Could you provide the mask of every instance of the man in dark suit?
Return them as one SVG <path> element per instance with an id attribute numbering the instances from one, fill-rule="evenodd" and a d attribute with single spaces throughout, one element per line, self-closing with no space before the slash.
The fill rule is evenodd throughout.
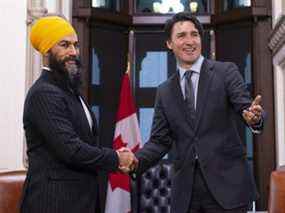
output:
<path id="1" fill-rule="evenodd" d="M 224 212 L 239 213 L 244 213 L 251 202 L 257 198 L 255 183 L 246 158 L 246 154 L 235 121 L 236 114 L 240 116 L 254 133 L 261 132 L 263 124 L 262 107 L 260 106 L 261 96 L 257 96 L 253 102 L 236 65 L 228 62 L 220 62 L 206 59 L 201 54 L 201 45 L 203 33 L 203 28 L 195 17 L 183 12 L 175 15 L 166 23 L 165 30 L 167 37 L 167 47 L 173 52 L 177 62 L 177 72 L 158 87 L 157 92 L 154 115 L 150 139 L 141 150 L 135 154 L 139 162 L 133 174 L 139 175 L 155 164 L 171 149 L 174 153 L 173 172 L 171 188 L 171 213 L 195 213 L 199 212 L 210 213 L 220 213 Z"/>
<path id="2" fill-rule="evenodd" d="M 80 68 L 78 38 L 74 29 L 65 19 L 57 16 L 49 16 L 40 19 L 32 26 L 30 37 L 31 45 L 43 55 L 43 70 L 41 75 L 30 89 L 25 100 L 23 120 L 27 143 L 28 167 L 27 176 L 24 186 L 21 207 L 21 213 L 77 213 L 81 212 L 88 213 L 100 213 L 98 198 L 98 186 L 97 175 L 99 170 L 115 171 L 119 168 L 128 166 L 133 158 L 132 153 L 122 152 L 100 147 L 95 117 L 79 91 L 81 70 Z"/>

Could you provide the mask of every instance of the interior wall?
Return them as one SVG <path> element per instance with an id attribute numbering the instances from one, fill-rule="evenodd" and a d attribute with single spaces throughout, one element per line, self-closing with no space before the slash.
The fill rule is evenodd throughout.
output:
<path id="1" fill-rule="evenodd" d="M 28 39 L 30 24 L 29 20 L 31 17 L 27 13 L 28 9 L 33 5 L 37 9 L 41 9 L 42 4 L 48 12 L 55 13 L 63 13 L 67 19 L 71 19 L 71 0 L 29 0 L 25 1 L 13 0 L 0 0 L 0 25 L 2 32 L 0 37 L 2 42 L 1 45 L 0 57 L 2 63 L 0 83 L 1 86 L 0 95 L 1 100 L 0 115 L 0 172 L 4 171 L 24 169 L 25 149 L 25 144 L 23 126 L 22 122 L 23 108 L 26 91 L 37 78 L 39 75 L 41 67 L 41 60 L 40 55 L 36 53 L 30 46 Z M 29 10 L 32 13 L 36 11 Z"/>
<path id="2" fill-rule="evenodd" d="M 272 13 L 273 19 L 272 17 L 273 23 L 274 26 L 277 22 L 279 18 L 285 10 L 284 11 L 285 7 L 285 3 L 283 2 L 281 1 L 283 0 L 272 0 Z"/>
<path id="3" fill-rule="evenodd" d="M 285 84 L 284 86 L 285 63 L 282 65 L 279 64 L 274 66 L 274 79 L 276 83 L 275 86 L 275 107 L 276 121 L 275 119 L 276 127 L 276 162 L 277 166 L 284 165 L 285 165 L 285 135 L 284 131 L 285 127 L 285 112 L 284 114 L 285 108 Z M 284 61 L 285 59 L 285 54 L 284 56 Z"/>
<path id="4" fill-rule="evenodd" d="M 276 138 L 276 166 L 285 165 L 285 131 L 284 133 L 285 125 L 285 44 L 279 49 L 279 50 L 273 57 L 274 87 L 275 109 L 275 116 L 276 134 L 275 132 Z M 285 13 L 285 4 L 284 0 L 272 0 L 273 28 L 274 28 L 281 18 Z"/>
<path id="5" fill-rule="evenodd" d="M 22 156 L 23 148 L 23 138 L 22 117 L 23 105 L 25 93 L 25 86 L 26 42 L 26 16 L 27 6 L 26 1 L 12 0 L 0 0 L 0 9 L 1 49 L 0 53 L 1 63 L 1 71 L 0 86 L 1 84 L 0 96 L 1 104 L 0 111 L 0 171 L 19 169 L 23 169 L 23 154 Z"/>

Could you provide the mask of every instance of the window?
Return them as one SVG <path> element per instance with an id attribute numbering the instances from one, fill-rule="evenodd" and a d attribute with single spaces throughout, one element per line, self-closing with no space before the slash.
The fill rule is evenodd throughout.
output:
<path id="1" fill-rule="evenodd" d="M 149 140 L 150 134 L 153 117 L 154 110 L 154 106 L 156 91 L 157 86 L 166 80 L 171 74 L 176 72 L 176 63 L 174 57 L 171 55 L 172 53 L 168 51 L 165 45 L 165 37 L 163 32 L 159 31 L 152 32 L 136 31 L 135 34 L 135 70 L 134 74 L 135 84 L 135 94 L 138 112 L 139 121 L 143 144 Z M 171 155 L 166 155 L 166 159 L 171 159 Z"/>
<path id="2" fill-rule="evenodd" d="M 91 67 L 90 72 L 89 98 L 92 110 L 95 114 L 97 120 L 100 134 L 100 140 L 103 146 L 112 147 L 112 143 L 113 141 L 116 116 L 118 108 L 119 96 L 122 77 L 126 69 L 127 57 L 127 43 L 128 45 L 127 29 L 123 27 L 108 25 L 93 24 L 91 30 L 91 38 L 90 57 L 91 61 L 90 66 Z"/>

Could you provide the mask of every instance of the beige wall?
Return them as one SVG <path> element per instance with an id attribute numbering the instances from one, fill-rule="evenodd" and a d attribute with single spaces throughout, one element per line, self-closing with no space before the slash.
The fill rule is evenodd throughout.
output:
<path id="1" fill-rule="evenodd" d="M 26 5 L 25 1 L 13 0 L 0 0 L 0 25 L 1 33 L 0 35 L 1 45 L 0 57 L 1 61 L 0 82 L 1 87 L 0 92 L 0 170 L 21 169 L 23 168 L 22 159 L 23 139 L 22 120 L 22 114 L 25 91 L 25 63 L 26 41 Z"/>
<path id="2" fill-rule="evenodd" d="M 277 53 L 273 58 L 274 86 L 275 111 L 276 141 L 276 160 L 277 166 L 285 165 L 285 44 Z M 285 0 L 272 0 L 273 25 L 273 29 L 276 24 L 280 19 L 281 16 L 285 14 Z"/>
<path id="3" fill-rule="evenodd" d="M 272 19 L 273 21 L 273 25 L 275 25 L 278 20 L 278 19 L 282 13 L 282 6 L 284 6 L 284 2 L 285 0 L 272 0 L 272 15 L 273 15 Z"/>
<path id="4" fill-rule="evenodd" d="M 274 90 L 275 96 L 275 111 L 276 139 L 276 158 L 277 166 L 284 165 L 285 165 L 285 46 L 283 46 L 283 47 L 277 54 L 273 59 L 274 67 L 274 76 L 275 86 Z"/>
<path id="5" fill-rule="evenodd" d="M 0 92 L 0 172 L 2 171 L 24 169 L 23 159 L 24 147 L 24 136 L 22 120 L 23 109 L 23 105 L 26 91 L 38 76 L 41 68 L 40 56 L 37 54 L 30 48 L 27 36 L 29 25 L 27 25 L 28 15 L 27 10 L 33 5 L 40 8 L 42 6 L 52 13 L 57 12 L 64 14 L 69 20 L 71 17 L 71 0 L 0 0 L 0 26 L 1 32 L 0 37 L 1 41 L 0 48 L 1 46 L 0 57 L 1 61 L 0 82 L 1 87 Z"/>

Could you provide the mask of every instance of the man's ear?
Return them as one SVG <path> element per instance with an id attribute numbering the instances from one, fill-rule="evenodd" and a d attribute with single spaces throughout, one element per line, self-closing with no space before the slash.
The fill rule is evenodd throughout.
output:
<path id="1" fill-rule="evenodd" d="M 166 43 L 167 48 L 171 50 L 172 50 L 172 42 L 169 40 L 167 40 Z"/>
<path id="2" fill-rule="evenodd" d="M 44 58 L 48 58 L 50 55 L 50 51 L 47 51 L 43 56 Z"/>
<path id="3" fill-rule="evenodd" d="M 48 61 L 49 63 L 50 51 L 46 52 L 48 53 L 43 54 L 43 64 L 47 66 L 49 66 Z"/>

